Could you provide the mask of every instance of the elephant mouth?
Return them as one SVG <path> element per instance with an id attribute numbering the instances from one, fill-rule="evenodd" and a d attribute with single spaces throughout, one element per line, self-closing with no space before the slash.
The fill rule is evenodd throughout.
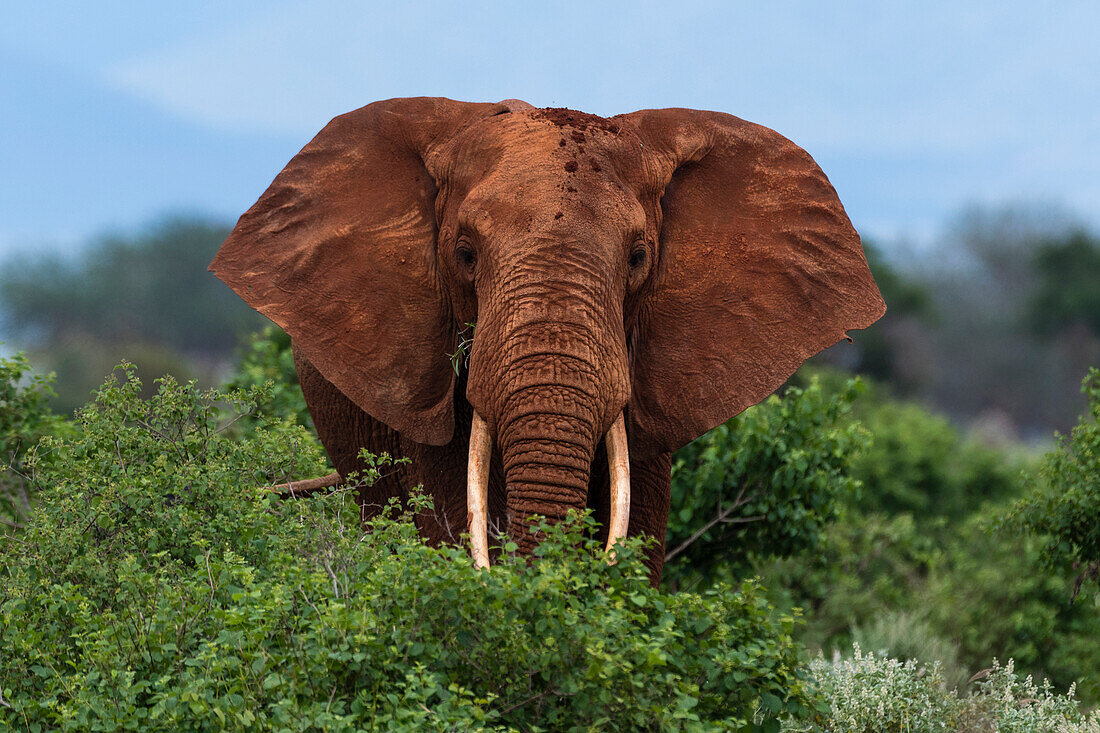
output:
<path id="1" fill-rule="evenodd" d="M 486 422 L 475 410 L 471 422 L 467 478 L 467 504 L 468 508 L 467 527 L 470 537 L 472 558 L 477 569 L 490 567 L 488 537 L 488 489 L 492 442 Z M 610 484 L 610 508 L 609 531 L 606 549 L 610 556 L 610 562 L 614 562 L 614 544 L 626 535 L 629 523 L 630 499 L 629 457 L 624 416 L 621 411 L 605 436 Z"/>

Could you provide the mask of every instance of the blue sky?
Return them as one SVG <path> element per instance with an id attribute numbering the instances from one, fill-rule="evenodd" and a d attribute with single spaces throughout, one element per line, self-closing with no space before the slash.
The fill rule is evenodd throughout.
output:
<path id="1" fill-rule="evenodd" d="M 104 230 L 132 230 L 167 212 L 200 212 L 231 221 L 253 202 L 288 159 L 332 116 L 378 99 L 426 94 L 469 100 L 525 99 L 537 105 L 567 106 L 606 115 L 648 107 L 681 106 L 722 110 L 773 127 L 810 151 L 828 173 L 858 228 L 876 239 L 928 240 L 953 213 L 967 203 L 1039 202 L 1065 206 L 1085 223 L 1100 230 L 1100 3 L 969 2 L 869 3 L 705 2 L 310 2 L 68 3 L 49 0 L 6 7 L 0 31 L 0 253 L 73 246 Z"/>

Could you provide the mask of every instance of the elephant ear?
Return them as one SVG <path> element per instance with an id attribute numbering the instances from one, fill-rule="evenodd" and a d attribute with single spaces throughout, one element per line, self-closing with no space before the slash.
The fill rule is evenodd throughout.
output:
<path id="1" fill-rule="evenodd" d="M 847 337 L 847 330 L 869 327 L 886 309 L 868 267 L 860 241 L 827 177 L 807 153 L 774 131 L 722 113 L 677 109 L 641 111 L 620 117 L 635 128 L 664 192 L 660 199 L 660 239 L 658 259 L 634 333 L 634 381 L 631 406 L 631 454 L 649 455 L 674 450 L 761 400 L 778 388 L 807 358 Z"/>
<path id="2" fill-rule="evenodd" d="M 445 353 L 454 349 L 453 319 L 437 271 L 435 205 L 437 187 L 423 161 L 432 149 L 469 123 L 498 109 L 498 105 L 463 103 L 433 97 L 381 101 L 335 118 L 291 160 L 257 202 L 241 217 L 209 268 L 250 305 L 281 326 L 293 339 L 297 349 L 328 380 L 367 413 L 418 442 L 439 445 L 451 440 L 454 425 L 452 393 L 454 374 Z"/>

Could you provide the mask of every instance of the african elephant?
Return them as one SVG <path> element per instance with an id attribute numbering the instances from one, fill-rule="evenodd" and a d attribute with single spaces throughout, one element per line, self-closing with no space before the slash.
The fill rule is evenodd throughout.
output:
<path id="1" fill-rule="evenodd" d="M 417 518 L 421 533 L 432 542 L 456 540 L 469 527 L 476 563 L 489 564 L 485 527 L 507 533 L 524 553 L 538 541 L 528 530 L 532 514 L 559 521 L 569 509 L 591 507 L 610 543 L 625 533 L 657 538 L 646 559 L 654 579 L 660 576 L 670 496 L 671 452 L 772 393 L 810 356 L 879 319 L 885 308 L 864 257 L 861 243 L 828 179 L 807 153 L 774 131 L 723 113 L 659 108 L 606 118 L 561 108 L 537 109 L 523 102 L 465 103 L 436 97 L 379 101 L 334 119 L 295 157 L 239 221 L 210 266 L 220 279 L 291 335 L 302 388 L 324 447 L 341 476 L 358 468 L 359 448 L 411 458 L 409 466 L 359 495 L 367 517 L 387 500 L 421 483 L 435 499 L 435 511 Z M 467 361 L 451 357 L 476 327 Z"/>

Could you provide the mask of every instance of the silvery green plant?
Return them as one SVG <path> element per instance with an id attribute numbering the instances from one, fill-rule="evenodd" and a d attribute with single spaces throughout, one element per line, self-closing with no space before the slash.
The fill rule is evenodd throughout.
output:
<path id="1" fill-rule="evenodd" d="M 1030 675 L 1022 679 L 1016 673 L 1011 659 L 1003 665 L 994 659 L 992 666 L 973 677 L 974 687 L 968 694 L 960 695 L 957 688 L 946 686 L 939 662 L 924 666 L 912 659 L 904 661 L 864 651 L 854 643 L 852 656 L 847 658 L 836 655 L 829 661 L 822 656 L 810 662 L 811 679 L 824 701 L 810 717 L 785 722 L 783 731 L 816 731 L 830 733 L 864 733 L 957 731 L 967 733 L 1100 733 L 1100 711 L 1082 713 L 1073 685 L 1065 694 L 1057 694 L 1047 680 L 1037 683 Z"/>

